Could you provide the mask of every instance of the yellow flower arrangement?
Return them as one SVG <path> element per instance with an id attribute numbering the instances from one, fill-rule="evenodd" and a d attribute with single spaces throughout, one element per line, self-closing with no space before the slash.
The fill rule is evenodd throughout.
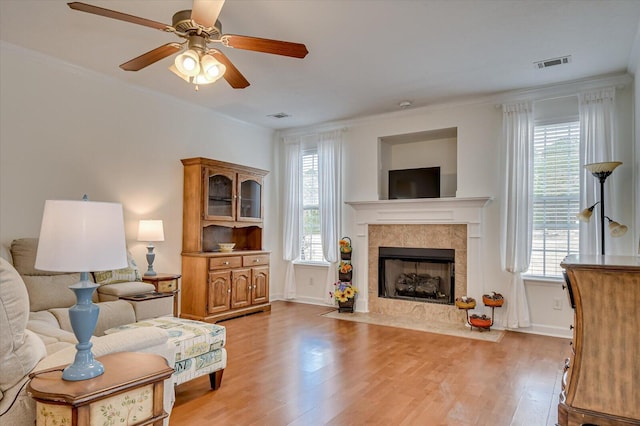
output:
<path id="1" fill-rule="evenodd" d="M 336 289 L 332 295 L 336 301 L 341 302 L 345 302 L 355 297 L 358 292 L 357 288 L 349 282 L 343 282 L 337 281 L 334 285 Z"/>
<path id="2" fill-rule="evenodd" d="M 339 264 L 339 272 L 345 274 L 351 271 L 352 269 L 352 265 L 348 262 L 342 262 L 342 260 Z"/>

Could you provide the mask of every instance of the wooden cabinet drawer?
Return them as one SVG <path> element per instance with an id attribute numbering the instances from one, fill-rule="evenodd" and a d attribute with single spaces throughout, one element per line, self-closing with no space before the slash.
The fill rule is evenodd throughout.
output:
<path id="1" fill-rule="evenodd" d="M 177 290 L 178 288 L 178 284 L 177 286 L 178 280 L 176 279 L 172 280 L 164 281 L 158 281 L 157 286 L 157 291 L 160 292 L 172 292 Z"/>
<path id="2" fill-rule="evenodd" d="M 243 261 L 242 262 L 244 267 L 250 267 L 260 265 L 268 265 L 269 263 L 269 256 L 268 254 L 264 254 L 262 255 L 252 255 L 244 256 L 242 257 Z"/>
<path id="3" fill-rule="evenodd" d="M 209 259 L 209 270 L 215 270 L 233 268 L 242 267 L 242 257 L 238 256 L 230 256 L 228 257 L 213 257 Z"/>

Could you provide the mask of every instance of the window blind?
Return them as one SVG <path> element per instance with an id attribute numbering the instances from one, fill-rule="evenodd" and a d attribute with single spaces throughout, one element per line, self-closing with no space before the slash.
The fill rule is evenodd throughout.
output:
<path id="1" fill-rule="evenodd" d="M 303 202 L 302 218 L 303 228 L 300 260 L 307 261 L 323 261 L 322 245 L 320 229 L 319 200 L 318 171 L 318 155 L 316 150 L 307 150 L 302 153 L 302 166 L 301 170 L 302 174 Z"/>
<path id="2" fill-rule="evenodd" d="M 580 126 L 578 121 L 535 126 L 534 132 L 533 197 L 533 227 L 531 261 L 527 274 L 548 277 L 562 277 L 560 263 L 568 254 L 577 254 L 579 246 L 579 229 L 576 214 L 580 211 L 579 198 L 580 171 L 579 156 Z"/>

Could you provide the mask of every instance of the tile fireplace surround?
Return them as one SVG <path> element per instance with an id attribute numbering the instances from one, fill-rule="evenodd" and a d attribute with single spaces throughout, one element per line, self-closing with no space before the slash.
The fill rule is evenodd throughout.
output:
<path id="1" fill-rule="evenodd" d="M 466 314 L 452 305 L 378 298 L 378 247 L 450 248 L 455 250 L 455 297 L 468 295 L 480 300 L 484 291 L 481 256 L 483 207 L 492 199 L 488 197 L 472 198 L 448 198 L 405 200 L 386 200 L 366 202 L 347 202 L 355 211 L 356 238 L 353 263 L 355 271 L 363 271 L 354 275 L 355 286 L 361 290 L 356 310 L 425 321 L 453 324 L 464 324 Z"/>

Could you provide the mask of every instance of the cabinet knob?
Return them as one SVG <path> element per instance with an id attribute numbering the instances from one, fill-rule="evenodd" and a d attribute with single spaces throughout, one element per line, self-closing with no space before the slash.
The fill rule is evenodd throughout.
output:
<path id="1" fill-rule="evenodd" d="M 254 259 L 254 263 L 256 263 L 260 262 L 260 259 L 256 259 L 258 258 Z"/>
<path id="2" fill-rule="evenodd" d="M 231 289 L 228 289 L 228 293 L 231 293 Z"/>
<path id="3" fill-rule="evenodd" d="M 223 261 L 223 265 L 229 265 L 229 261 L 225 261 L 224 263 Z"/>
<path id="4" fill-rule="evenodd" d="M 571 329 L 569 330 L 571 330 L 575 329 L 574 328 L 573 324 L 572 326 L 571 324 L 569 328 Z"/>
<path id="5" fill-rule="evenodd" d="M 561 287 L 562 287 L 562 290 L 565 290 L 566 288 L 566 287 L 563 283 Z"/>

